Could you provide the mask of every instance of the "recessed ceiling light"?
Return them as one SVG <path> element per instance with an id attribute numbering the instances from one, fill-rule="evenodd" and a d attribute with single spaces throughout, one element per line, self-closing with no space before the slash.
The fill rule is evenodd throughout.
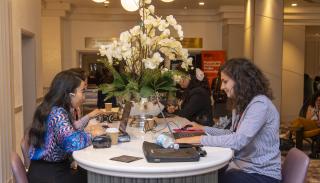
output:
<path id="1" fill-rule="evenodd" d="M 206 4 L 202 1 L 200 2 L 199 3 L 200 6 L 204 6 Z"/>
<path id="2" fill-rule="evenodd" d="M 296 3 L 292 3 L 291 6 L 294 7 L 298 6 L 298 4 Z"/>
<path id="3" fill-rule="evenodd" d="M 97 3 L 102 3 L 106 0 L 91 0 Z"/>

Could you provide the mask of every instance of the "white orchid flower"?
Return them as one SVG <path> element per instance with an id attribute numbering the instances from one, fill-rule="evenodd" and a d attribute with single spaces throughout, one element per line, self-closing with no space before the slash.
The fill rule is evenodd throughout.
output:
<path id="1" fill-rule="evenodd" d="M 151 4 L 151 0 L 144 0 L 144 3 L 147 4 Z"/>
<path id="2" fill-rule="evenodd" d="M 140 26 L 134 26 L 131 30 L 130 28 L 130 32 L 132 35 L 133 36 L 139 35 L 140 31 Z"/>
<path id="3" fill-rule="evenodd" d="M 153 13 L 154 15 L 155 9 L 156 8 L 152 5 L 151 4 L 148 8 L 148 9 L 152 15 Z"/>
<path id="4" fill-rule="evenodd" d="M 166 17 L 167 22 L 171 25 L 174 26 L 178 23 L 177 22 L 175 18 L 171 15 L 170 15 Z"/>
<path id="5" fill-rule="evenodd" d="M 158 65 L 154 62 L 153 62 L 151 58 L 146 58 L 148 59 L 143 59 L 142 62 L 144 63 L 145 67 L 145 68 L 150 69 L 155 69 L 157 66 Z"/>
<path id="6" fill-rule="evenodd" d="M 168 23 L 164 20 L 160 20 L 159 26 L 158 27 L 159 31 L 163 32 L 168 26 Z"/>
<path id="7" fill-rule="evenodd" d="M 122 32 L 120 35 L 120 41 L 123 42 L 129 42 L 129 41 L 131 37 L 130 33 L 128 32 L 130 31 L 124 31 L 126 32 Z"/>

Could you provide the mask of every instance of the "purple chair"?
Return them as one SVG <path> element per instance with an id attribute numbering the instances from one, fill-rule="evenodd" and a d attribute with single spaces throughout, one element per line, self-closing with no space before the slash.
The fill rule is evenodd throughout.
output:
<path id="1" fill-rule="evenodd" d="M 307 173 L 310 159 L 309 158 L 305 153 L 296 148 L 291 148 L 288 153 L 282 165 L 282 183 L 304 183 Z"/>
<path id="2" fill-rule="evenodd" d="M 14 177 L 16 183 L 28 183 L 27 175 L 26 173 L 25 166 L 23 164 L 21 159 L 16 152 L 12 152 L 11 157 L 11 164 L 12 170 Z"/>

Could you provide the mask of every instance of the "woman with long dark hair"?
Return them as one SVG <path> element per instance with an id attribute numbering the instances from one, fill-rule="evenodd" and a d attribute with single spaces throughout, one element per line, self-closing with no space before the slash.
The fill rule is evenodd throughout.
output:
<path id="1" fill-rule="evenodd" d="M 210 91 L 208 81 L 204 75 L 204 74 L 200 69 L 196 69 L 195 73 L 184 76 L 180 79 L 179 84 L 182 89 L 184 89 L 182 99 L 181 109 L 176 111 L 175 107 L 171 106 L 166 107 L 169 113 L 174 113 L 182 117 L 184 117 L 191 121 L 194 121 L 202 125 L 208 126 L 212 126 L 213 121 L 212 116 L 212 108 L 211 104 Z"/>
<path id="2" fill-rule="evenodd" d="M 85 81 L 74 72 L 66 71 L 62 71 L 56 75 L 51 84 L 50 88 L 43 101 L 37 108 L 34 114 L 33 122 L 30 130 L 29 131 L 29 140 L 30 148 L 29 153 L 31 161 L 28 173 L 29 182 L 50 182 L 54 183 L 69 182 L 86 182 L 86 172 L 81 169 L 75 173 L 71 173 L 69 158 L 73 151 L 83 149 L 91 144 L 91 134 L 86 133 L 81 129 L 76 129 L 73 125 L 73 109 L 78 108 L 84 100 Z M 96 113 L 91 115 L 96 115 Z"/>
<path id="3" fill-rule="evenodd" d="M 272 93 L 268 81 L 260 69 L 247 59 L 239 58 L 228 60 L 221 68 L 222 88 L 225 91 L 229 99 L 228 100 L 237 115 L 233 119 L 231 128 L 227 130 L 210 127 L 205 127 L 195 123 L 189 123 L 192 125 L 191 129 L 203 130 L 209 135 L 178 139 L 176 143 L 200 143 L 204 145 L 230 148 L 234 150 L 234 156 L 233 160 L 225 171 L 221 171 L 218 178 L 220 183 L 278 183 L 281 179 L 281 159 L 279 148 L 279 114 L 275 106 L 271 101 L 272 97 Z"/>

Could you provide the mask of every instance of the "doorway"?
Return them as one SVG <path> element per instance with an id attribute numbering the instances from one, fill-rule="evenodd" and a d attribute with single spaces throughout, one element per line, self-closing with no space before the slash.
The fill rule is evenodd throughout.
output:
<path id="1" fill-rule="evenodd" d="M 22 67 L 22 75 L 23 103 L 22 107 L 23 113 L 23 125 L 24 130 L 27 128 L 31 127 L 33 115 L 34 112 L 36 107 L 36 48 L 34 34 L 27 31 L 22 31 L 21 39 L 21 43 Z"/>

